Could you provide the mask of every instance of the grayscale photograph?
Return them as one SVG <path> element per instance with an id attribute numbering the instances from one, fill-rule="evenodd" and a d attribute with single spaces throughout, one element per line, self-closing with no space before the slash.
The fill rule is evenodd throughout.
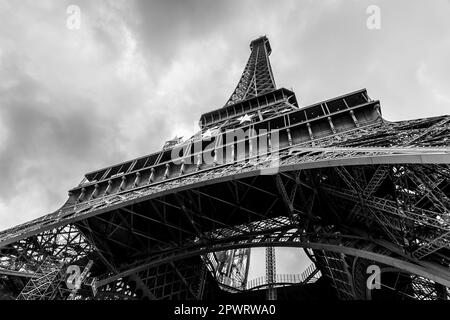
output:
<path id="1" fill-rule="evenodd" d="M 326 306 L 364 300 L 367 305 L 414 306 L 421 300 L 436 300 L 448 310 L 450 297 L 450 0 L 278 0 L 0 0 L 0 301 L 0 308 L 12 300 L 42 300 L 32 306 L 48 308 L 47 301 L 79 300 L 94 305 L 101 299 L 113 308 L 138 306 L 155 310 L 150 319 L 252 318 L 289 319 L 287 314 L 302 305 L 327 310 Z"/>

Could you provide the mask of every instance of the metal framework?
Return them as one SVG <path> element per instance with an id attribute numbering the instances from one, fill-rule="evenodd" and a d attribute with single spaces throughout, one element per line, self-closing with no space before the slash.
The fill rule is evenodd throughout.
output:
<path id="1" fill-rule="evenodd" d="M 159 152 L 88 173 L 79 185 L 70 190 L 67 202 L 57 211 L 0 233 L 0 283 L 14 299 L 204 299 L 221 292 L 238 295 L 251 289 L 248 285 L 249 252 L 251 247 L 302 247 L 315 266 L 309 273 L 327 279 L 339 299 L 448 299 L 450 281 L 450 116 L 392 122 L 382 119 L 380 101 L 370 99 L 365 88 L 299 109 L 294 92 L 282 88 L 276 89 L 268 57 L 271 51 L 267 37 L 261 37 L 251 43 L 251 55 L 239 84 L 225 107 L 203 114 L 200 119 L 200 133 L 187 140 L 168 145 Z M 66 289 L 67 267 L 74 264 L 85 270 L 82 287 L 75 291 Z M 373 264 L 380 266 L 382 273 L 382 289 L 369 291 L 366 286 L 367 267 Z M 266 289 L 270 298 L 274 298 L 280 281 L 274 270 L 268 269 Z M 182 151 L 175 160 L 171 155 L 175 147 Z M 273 266 L 274 258 L 267 256 L 268 264 Z M 229 133 L 235 133 L 231 141 L 227 139 Z"/>
<path id="2" fill-rule="evenodd" d="M 275 252 L 275 248 L 272 246 L 270 246 L 266 248 L 266 277 L 268 286 L 267 295 L 267 299 L 270 300 L 276 300 L 277 296 L 277 293 L 274 287 L 274 285 L 276 282 L 276 267 Z"/>
<path id="3" fill-rule="evenodd" d="M 266 35 L 252 41 L 250 45 L 251 53 L 238 84 L 226 104 L 226 106 L 234 104 L 237 102 L 261 95 L 273 91 L 276 87 L 270 63 L 269 56 L 271 52 L 270 44 Z"/>
<path id="4" fill-rule="evenodd" d="M 275 278 L 269 280 L 267 276 L 263 276 L 250 280 L 247 284 L 246 290 L 259 290 L 266 289 L 271 286 L 278 286 L 276 287 L 285 286 L 289 286 L 293 284 L 304 284 L 313 283 L 317 281 L 321 276 L 320 271 L 316 268 L 315 264 L 311 264 L 303 273 L 299 274 L 276 274 Z"/>

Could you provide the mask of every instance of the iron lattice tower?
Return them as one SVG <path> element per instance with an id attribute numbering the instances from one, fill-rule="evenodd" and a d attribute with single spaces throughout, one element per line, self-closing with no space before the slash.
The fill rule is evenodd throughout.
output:
<path id="1" fill-rule="evenodd" d="M 251 42 L 251 54 L 238 85 L 225 106 L 201 115 L 199 133 L 184 141 L 172 141 L 158 152 L 88 173 L 79 185 L 70 190 L 67 202 L 57 211 L 0 233 L 0 285 L 11 297 L 43 299 L 199 299 L 230 295 L 245 297 L 253 286 L 247 283 L 250 248 L 285 246 L 302 248 L 315 265 L 295 281 L 306 285 L 320 274 L 319 285 L 333 288 L 334 295 L 341 299 L 448 299 L 450 283 L 450 152 L 449 148 L 450 116 L 390 122 L 383 119 L 379 100 L 372 100 L 363 89 L 300 108 L 294 92 L 283 88 L 276 88 L 269 60 L 270 44 L 265 36 Z M 85 280 L 78 290 L 66 290 L 66 271 L 69 265 L 81 266 Z M 381 268 L 381 290 L 367 290 L 368 267 L 375 264 Z M 273 272 L 269 282 L 256 286 L 273 292 L 285 290 L 280 285 L 284 280 Z"/>
<path id="2" fill-rule="evenodd" d="M 267 299 L 270 300 L 276 300 L 277 296 L 276 290 L 274 286 L 276 282 L 276 267 L 275 252 L 275 248 L 273 247 L 267 247 L 266 250 L 266 275 L 268 287 L 267 294 Z"/>
<path id="3" fill-rule="evenodd" d="M 271 52 L 271 47 L 266 35 L 252 41 L 250 45 L 251 53 L 238 84 L 226 104 L 226 106 L 270 92 L 276 89 L 276 87 L 270 63 L 269 56 Z"/>

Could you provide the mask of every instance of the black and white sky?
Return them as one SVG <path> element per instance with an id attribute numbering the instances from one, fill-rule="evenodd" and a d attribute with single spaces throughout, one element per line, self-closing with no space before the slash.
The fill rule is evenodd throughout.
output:
<path id="1" fill-rule="evenodd" d="M 194 134 L 194 124 L 202 113 L 223 106 L 238 81 L 249 54 L 249 42 L 264 33 L 269 37 L 273 51 L 270 57 L 277 87 L 293 88 L 302 106 L 366 87 L 371 98 L 380 99 L 384 117 L 390 121 L 450 114 L 450 0 L 390 0 L 266 0 L 157 0 L 102 1 L 98 0 L 0 0 L 0 231 L 57 209 L 66 199 L 68 190 L 79 183 L 84 173 L 158 150 L 164 141 L 176 136 Z M 80 29 L 67 28 L 67 9 L 71 4 L 80 7 Z M 371 4 L 380 7 L 380 29 L 370 30 L 366 23 L 370 15 L 366 11 Z M 286 259 L 294 259 L 293 253 L 284 253 Z"/>

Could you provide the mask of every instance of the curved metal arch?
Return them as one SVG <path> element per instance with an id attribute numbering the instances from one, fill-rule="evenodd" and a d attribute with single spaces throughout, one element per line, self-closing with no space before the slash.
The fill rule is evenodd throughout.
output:
<path id="1" fill-rule="evenodd" d="M 366 250 L 340 245 L 330 244 L 318 242 L 286 241 L 276 241 L 272 240 L 269 241 L 238 243 L 224 243 L 214 246 L 204 246 L 189 250 L 184 251 L 170 256 L 157 259 L 129 269 L 121 272 L 111 277 L 102 280 L 98 282 L 98 287 L 144 269 L 173 261 L 201 255 L 220 250 L 229 250 L 246 247 L 264 247 L 268 244 L 279 247 L 285 247 L 308 248 L 328 251 L 340 253 L 378 262 L 385 265 L 397 268 L 405 272 L 421 276 L 436 282 L 450 288 L 450 272 L 446 272 L 430 268 L 426 268 L 407 261 L 381 254 L 376 253 Z"/>
<path id="2" fill-rule="evenodd" d="M 342 151 L 342 158 L 318 160 L 305 161 L 299 160 L 299 163 L 282 165 L 283 163 L 278 167 L 253 167 L 248 170 L 244 170 L 240 169 L 235 172 L 231 171 L 229 175 L 225 175 L 219 170 L 216 176 L 208 177 L 204 180 L 200 175 L 199 180 L 191 183 L 173 187 L 167 190 L 152 192 L 153 185 L 140 187 L 130 191 L 123 191 L 113 195 L 100 199 L 106 203 L 101 205 L 94 201 L 90 207 L 76 211 L 72 211 L 63 219 L 54 219 L 60 210 L 41 218 L 43 225 L 39 228 L 35 226 L 24 226 L 24 229 L 31 229 L 18 231 L 16 235 L 5 235 L 0 240 L 0 248 L 30 236 L 38 234 L 51 229 L 72 223 L 135 203 L 145 201 L 178 192 L 237 179 L 241 179 L 261 175 L 272 175 L 283 172 L 322 168 L 329 167 L 363 165 L 390 164 L 444 164 L 448 165 L 450 162 L 450 153 L 447 148 L 439 152 L 435 150 L 434 152 L 424 153 L 427 148 L 423 148 L 422 152 L 413 153 L 393 154 L 386 151 L 386 155 L 361 155 L 349 158 L 347 152 Z M 182 178 L 174 178 L 157 184 L 159 186 Z M 112 202 L 108 205 L 108 199 L 117 199 L 117 197 L 123 197 L 123 199 Z M 135 192 L 141 192 L 138 199 L 132 194 Z M 210 172 L 214 174 L 214 168 Z M 70 208 L 65 208 L 65 210 L 70 210 Z M 89 201 L 86 205 L 90 205 Z"/>

